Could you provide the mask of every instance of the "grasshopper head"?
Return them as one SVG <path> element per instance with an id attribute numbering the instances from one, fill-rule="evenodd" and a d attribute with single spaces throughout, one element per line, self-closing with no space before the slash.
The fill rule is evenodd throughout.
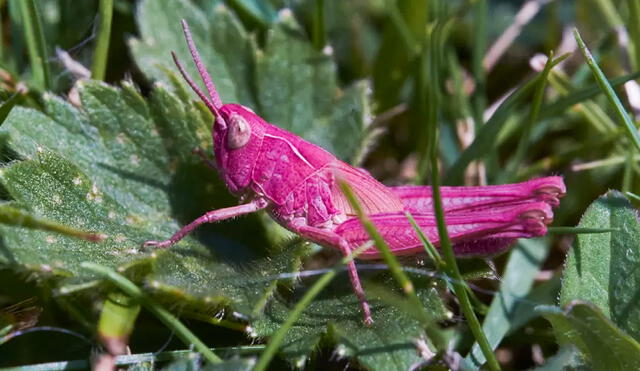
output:
<path id="1" fill-rule="evenodd" d="M 260 153 L 262 141 L 266 126 L 266 122 L 248 108 L 238 104 L 225 104 L 220 109 L 213 130 L 214 150 L 217 164 L 228 187 L 233 194 L 243 194 L 250 184 L 253 167 Z"/>
<path id="2" fill-rule="evenodd" d="M 223 104 L 212 80 L 205 68 L 193 41 L 187 23 L 182 19 L 182 27 L 192 56 L 206 89 L 206 95 L 197 85 L 189 75 L 174 53 L 172 53 L 174 61 L 184 78 L 213 114 L 215 118 L 212 133 L 216 163 L 226 184 L 232 193 L 242 195 L 247 190 L 251 181 L 251 171 L 258 157 L 266 122 L 247 107 L 236 104 Z"/>

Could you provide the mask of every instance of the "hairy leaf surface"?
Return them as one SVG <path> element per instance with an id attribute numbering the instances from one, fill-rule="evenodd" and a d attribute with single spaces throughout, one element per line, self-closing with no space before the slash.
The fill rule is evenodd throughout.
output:
<path id="1" fill-rule="evenodd" d="M 640 292 L 640 228 L 636 211 L 620 192 L 611 191 L 592 203 L 583 216 L 578 226 L 584 228 L 610 228 L 616 230 L 610 233 L 590 234 L 581 234 L 576 237 L 576 242 L 568 254 L 559 303 L 564 306 L 573 300 L 583 300 L 591 302 L 598 306 L 604 314 L 623 330 L 636 339 L 640 339 L 640 308 L 637 303 Z"/>

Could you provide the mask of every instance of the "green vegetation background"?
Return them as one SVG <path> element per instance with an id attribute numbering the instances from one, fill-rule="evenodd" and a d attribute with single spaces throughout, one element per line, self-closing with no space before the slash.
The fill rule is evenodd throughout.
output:
<path id="1" fill-rule="evenodd" d="M 554 226 L 578 228 L 530 241 L 522 241 L 491 265 L 481 260 L 460 261 L 461 271 L 476 290 L 474 307 L 504 369 L 579 367 L 630 369 L 640 366 L 640 269 L 640 229 L 634 204 L 640 191 L 638 117 L 640 88 L 634 80 L 640 60 L 640 0 L 526 1 L 326 0 L 142 1 L 0 0 L 0 185 L 0 368 L 60 361 L 48 367 L 87 368 L 92 355 L 106 352 L 99 339 L 113 326 L 105 309 L 122 299 L 119 288 L 89 268 L 87 262 L 116 270 L 144 291 L 143 310 L 133 304 L 123 316 L 135 323 L 128 343 L 133 356 L 118 358 L 120 367 L 201 367 L 204 361 L 189 356 L 181 334 L 163 322 L 153 308 L 167 308 L 223 360 L 225 369 L 251 369 L 318 276 L 296 279 L 294 273 L 333 266 L 337 258 L 294 237 L 261 214 L 205 227 L 168 251 L 152 253 L 139 248 L 142 241 L 165 238 L 205 211 L 235 204 L 216 175 L 190 152 L 197 146 L 211 153 L 210 115 L 180 80 L 169 54 L 175 50 L 195 76 L 178 21 L 186 19 L 224 101 L 246 104 L 266 119 L 328 149 L 344 160 L 364 167 L 386 184 L 429 183 L 429 145 L 437 131 L 439 164 L 445 185 L 512 182 L 553 174 L 563 175 L 569 191 L 556 212 Z M 429 264 L 410 274 L 421 305 L 403 297 L 397 283 L 386 271 L 364 266 L 365 287 L 372 303 L 376 325 L 364 328 L 358 306 L 343 272 L 308 305 L 277 347 L 278 354 L 271 367 L 406 369 L 413 366 L 444 367 L 459 354 L 461 368 L 477 369 L 486 362 L 442 273 Z M 435 346 L 437 355 L 428 365 L 424 349 L 425 338 L 443 337 L 451 348 Z M 513 26 L 519 32 L 493 64 L 494 48 Z M 534 56 L 553 52 L 558 64 L 543 71 L 545 60 Z M 578 29 L 591 52 L 578 48 L 572 28 Z M 102 21 L 110 4 L 113 12 L 109 36 Z M 83 240 L 83 231 L 99 232 L 100 243 Z"/>

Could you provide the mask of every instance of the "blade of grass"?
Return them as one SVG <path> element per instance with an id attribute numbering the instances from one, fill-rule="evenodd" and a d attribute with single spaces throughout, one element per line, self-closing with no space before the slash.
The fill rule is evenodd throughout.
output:
<path id="1" fill-rule="evenodd" d="M 1 48 L 0 46 L 0 61 L 3 61 L 0 63 L 4 63 L 4 57 L 5 49 L 3 44 Z M 2 19 L 3 15 L 1 10 L 3 9 L 5 2 L 5 0 L 0 0 L 0 19 Z M 0 27 L 0 40 L 4 40 L 4 32 L 3 27 Z"/>
<path id="2" fill-rule="evenodd" d="M 633 171 L 634 161 L 634 157 L 631 153 L 631 151 L 627 151 L 625 158 L 623 174 L 622 187 L 622 192 L 628 192 L 632 187 L 633 177 L 634 173 Z"/>
<path id="3" fill-rule="evenodd" d="M 616 7 L 610 0 L 594 0 L 595 5 L 599 8 L 600 14 L 603 15 L 606 22 L 610 29 L 615 29 L 623 25 L 623 23 L 619 13 L 617 12 Z"/>
<path id="4" fill-rule="evenodd" d="M 416 95 L 417 105 L 416 110 L 418 118 L 429 117 L 431 113 L 430 111 L 431 107 L 424 104 L 425 102 L 430 101 L 429 95 L 437 93 L 437 81 L 430 81 L 430 55 L 432 52 L 433 28 L 429 32 L 429 36 L 425 39 L 423 47 L 419 57 L 420 59 L 418 67 L 415 72 L 416 76 L 415 78 L 417 87 Z M 415 184 L 425 184 L 426 169 L 429 163 L 428 148 L 429 139 L 427 130 L 419 132 L 418 151 L 419 160 L 418 165 L 418 170 L 416 175 Z M 431 82 L 436 89 L 429 89 L 425 88 Z"/>
<path id="5" fill-rule="evenodd" d="M 417 54 L 417 44 L 409 27 L 402 16 L 401 12 L 398 8 L 395 0 L 386 0 L 385 5 L 386 9 L 392 24 L 396 29 L 399 35 L 401 40 L 405 45 L 406 50 L 413 56 Z"/>
<path id="6" fill-rule="evenodd" d="M 619 119 L 623 122 L 630 140 L 635 145 L 636 149 L 640 151 L 640 135 L 638 131 L 615 92 L 607 80 L 606 77 L 597 64 L 586 45 L 582 39 L 577 29 L 574 29 L 574 36 L 582 53 L 596 80 L 601 89 L 604 93 L 617 114 Z"/>
<path id="7" fill-rule="evenodd" d="M 493 115 L 479 130 L 474 141 L 461 155 L 448 171 L 445 183 L 450 184 L 457 184 L 461 183 L 464 172 L 470 162 L 481 157 L 485 154 L 490 152 L 496 141 L 495 140 L 497 134 L 515 109 L 525 103 L 527 98 L 534 89 L 542 75 L 538 74 L 524 84 L 507 98 L 500 106 Z M 559 62 L 558 58 L 552 62 L 551 68 Z"/>
<path id="8" fill-rule="evenodd" d="M 432 243 L 428 239 L 424 233 L 420 228 L 413 217 L 410 212 L 406 211 L 405 214 L 410 222 L 414 230 L 418 236 L 425 249 L 426 252 L 431 258 L 434 261 L 436 270 L 441 276 L 446 277 L 446 264 L 438 251 Z M 467 290 L 474 307 L 481 310 L 486 307 L 475 295 L 472 290 Z M 450 290 L 453 290 L 452 282 L 448 279 L 444 279 Z"/>
<path id="9" fill-rule="evenodd" d="M 436 324 L 434 324 L 430 315 L 426 312 L 422 303 L 416 293 L 413 284 L 404 271 L 388 245 L 364 212 L 360 204 L 351 188 L 346 182 L 339 180 L 340 187 L 343 193 L 347 198 L 350 205 L 356 213 L 358 218 L 379 251 L 383 261 L 387 264 L 392 275 L 414 306 L 421 313 L 421 321 L 425 327 L 425 331 L 428 337 L 433 343 L 437 351 L 445 350 L 446 343 Z"/>
<path id="10" fill-rule="evenodd" d="M 343 258 L 328 271 L 319 278 L 309 289 L 291 311 L 285 321 L 271 337 L 266 347 L 260 356 L 253 370 L 254 371 L 264 371 L 268 366 L 270 362 L 273 358 L 284 340 L 285 335 L 298 319 L 304 310 L 313 300 L 349 262 L 358 254 L 371 246 L 366 246 L 355 250 L 348 256 Z"/>
<path id="11" fill-rule="evenodd" d="M 584 116 L 585 120 L 589 123 L 601 134 L 606 134 L 615 130 L 617 126 L 613 120 L 608 115 L 605 111 L 597 102 L 591 100 L 587 100 L 575 106 L 573 109 L 577 111 Z M 561 95 L 567 95 L 573 88 L 573 84 L 570 78 L 561 71 L 553 71 L 549 77 L 549 81 L 553 88 Z"/>
<path id="12" fill-rule="evenodd" d="M 418 118 L 426 117 L 430 120 L 437 120 L 439 103 L 441 100 L 441 77 L 443 62 L 445 57 L 444 48 L 454 22 L 453 18 L 449 18 L 444 21 L 437 21 L 430 31 L 429 36 L 425 41 L 420 56 L 416 79 L 418 88 L 417 95 L 417 106 Z M 423 184 L 425 179 L 426 171 L 429 164 L 428 145 L 430 139 L 427 131 L 422 131 L 419 146 L 420 151 L 417 175 L 415 182 L 418 184 Z M 429 101 L 429 105 L 424 103 Z"/>
<path id="13" fill-rule="evenodd" d="M 315 11 L 312 16 L 312 42 L 314 47 L 318 50 L 322 50 L 326 43 L 325 26 L 325 0 L 315 0 Z"/>
<path id="14" fill-rule="evenodd" d="M 547 230 L 549 234 L 591 234 L 606 233 L 618 231 L 618 229 L 614 228 L 590 228 L 568 227 L 548 227 Z"/>
<path id="15" fill-rule="evenodd" d="M 501 174 L 498 183 L 502 183 L 507 179 L 514 180 L 517 168 L 523 161 L 529 147 L 530 138 L 532 129 L 538 118 L 548 80 L 549 74 L 551 70 L 553 59 L 553 51 L 551 51 L 540 77 L 538 85 L 535 90 L 530 112 L 528 119 L 525 122 L 523 130 L 515 153 L 505 170 Z M 557 59 L 562 60 L 569 56 L 567 54 Z"/>
<path id="16" fill-rule="evenodd" d="M 424 233 L 418 225 L 410 212 L 406 211 L 405 214 L 407 218 L 410 222 L 414 230 L 417 234 L 424 247 L 426 252 L 434 262 L 438 271 L 442 271 L 445 267 L 445 263 L 442 259 L 439 253 L 433 244 L 429 241 Z"/>
<path id="17" fill-rule="evenodd" d="M 99 20 L 100 20 L 98 29 L 96 47 L 94 52 L 93 61 L 91 69 L 91 78 L 97 80 L 104 80 L 105 78 L 108 55 L 112 21 L 113 9 L 113 0 L 100 0 L 99 5 Z"/>
<path id="18" fill-rule="evenodd" d="M 475 83 L 475 89 L 472 98 L 473 115 L 476 128 L 476 133 L 484 122 L 484 113 L 486 106 L 486 71 L 483 62 L 487 47 L 487 22 L 488 8 L 486 0 L 477 0 L 473 6 L 473 32 L 472 63 L 472 72 Z"/>
<path id="19" fill-rule="evenodd" d="M 26 48 L 26 41 L 21 32 L 11 32 L 8 36 L 10 39 L 10 49 L 5 48 L 6 53 L 2 61 L 3 69 L 13 72 L 18 71 L 18 66 L 22 67 L 28 63 L 23 57 L 24 55 L 28 56 L 28 52 L 25 52 Z M 21 30 L 24 28 L 22 18 L 22 14 L 19 1 L 15 0 L 9 0 L 6 7 L 9 19 L 9 29 L 14 30 Z"/>
<path id="20" fill-rule="evenodd" d="M 470 329 L 485 355 L 489 369 L 494 370 L 500 370 L 500 366 L 491 349 L 473 309 L 468 293 L 468 288 L 459 270 L 445 223 L 440 186 L 440 177 L 438 163 L 439 142 L 438 115 L 441 97 L 440 72 L 439 67 L 442 61 L 442 53 L 432 52 L 427 57 L 425 49 L 421 58 L 422 63 L 421 68 L 429 79 L 424 79 L 419 86 L 419 98 L 427 98 L 419 102 L 426 107 L 427 116 L 425 117 L 428 141 L 426 161 L 431 170 L 432 197 L 437 224 L 441 250 L 443 254 L 448 276 L 453 279 L 453 289 L 460 303 L 460 307 L 469 325 Z M 434 33 L 435 45 L 442 45 L 443 40 L 438 38 L 438 34 Z"/>
<path id="21" fill-rule="evenodd" d="M 447 68 L 447 73 L 450 77 L 454 87 L 451 106 L 452 116 L 455 121 L 455 125 L 475 125 L 475 122 L 470 122 L 473 118 L 473 116 L 468 88 L 468 78 L 465 76 L 464 69 L 453 48 L 448 48 L 444 67 Z M 441 152 L 442 160 L 449 164 L 453 163 L 460 155 L 462 151 L 461 147 L 459 143 L 460 139 L 456 136 L 454 140 L 446 141 L 443 132 L 441 147 Z M 450 131 L 456 132 L 453 126 Z"/>
<path id="22" fill-rule="evenodd" d="M 155 363 L 173 361 L 192 358 L 194 353 L 192 350 L 175 350 L 158 353 L 143 353 L 123 355 L 115 357 L 115 366 L 132 366 L 144 363 Z M 40 371 L 44 370 L 51 371 L 80 370 L 87 370 L 91 368 L 91 363 L 87 360 L 73 360 L 69 361 L 54 362 L 26 365 L 17 367 L 3 368 L 2 371 Z M 232 352 L 240 355 L 251 354 L 255 354 L 264 349 L 264 345 L 249 345 L 251 346 L 225 347 L 216 348 L 216 350 L 227 353 Z"/>
<path id="23" fill-rule="evenodd" d="M 635 201 L 639 201 L 640 203 L 640 196 L 631 192 L 626 192 L 625 194 L 629 197 L 635 200 Z"/>
<path id="24" fill-rule="evenodd" d="M 539 240 L 529 240 L 521 239 L 510 254 L 501 283 L 499 293 L 493 299 L 483 323 L 483 328 L 494 350 L 511 328 L 513 314 L 523 298 L 529 293 L 542 264 L 546 259 L 549 249 L 549 245 L 543 243 Z M 466 358 L 479 367 L 484 363 L 485 358 L 477 342 Z"/>
<path id="25" fill-rule="evenodd" d="M 40 14 L 35 0 L 20 0 L 19 2 L 22 21 L 30 59 L 31 66 L 35 79 L 40 90 L 50 90 L 51 84 L 46 45 Z"/>
<path id="26" fill-rule="evenodd" d="M 109 268 L 90 262 L 83 262 L 80 266 L 99 275 L 106 279 L 120 289 L 124 293 L 134 299 L 138 300 L 140 304 L 152 313 L 169 328 L 188 346 L 193 345 L 195 349 L 199 352 L 210 362 L 215 364 L 223 361 L 212 351 L 182 323 L 178 319 L 147 295 L 131 281 Z"/>
<path id="27" fill-rule="evenodd" d="M 606 159 L 591 161 L 591 162 L 575 164 L 570 169 L 575 172 L 596 169 L 604 167 L 611 167 L 625 163 L 631 161 L 632 163 L 640 161 L 640 155 L 636 155 L 634 156 L 619 156 L 611 157 Z"/>
<path id="28" fill-rule="evenodd" d="M 103 304 L 101 309 L 97 327 L 97 336 L 110 354 L 125 354 L 129 338 L 134 329 L 135 322 L 140 311 L 140 306 L 138 301 L 124 294 L 118 290 L 114 290 L 108 294 Z"/>
<path id="29" fill-rule="evenodd" d="M 85 231 L 74 228 L 49 220 L 37 217 L 24 210 L 13 207 L 6 204 L 4 205 L 0 205 L 0 223 L 24 228 L 35 229 L 54 232 L 69 236 L 83 239 L 94 242 L 100 242 L 106 237 L 99 233 Z"/>
<path id="30" fill-rule="evenodd" d="M 544 105 L 540 113 L 539 119 L 544 120 L 559 115 L 576 104 L 595 97 L 602 92 L 599 86 L 595 84 L 571 93 L 567 96 L 561 98 L 552 103 Z M 626 82 L 640 77 L 640 72 L 636 72 L 608 80 L 609 84 L 614 87 L 622 85 Z"/>
<path id="31" fill-rule="evenodd" d="M 626 24 L 629 34 L 630 57 L 632 70 L 637 70 L 640 66 L 640 45 L 637 43 L 640 43 L 640 0 L 628 0 L 627 2 L 629 10 L 629 15 L 627 18 L 627 24 Z"/>
<path id="32" fill-rule="evenodd" d="M 21 96 L 19 92 L 15 92 L 5 101 L 0 104 L 0 125 L 3 125 L 2 124 L 13 108 L 19 100 Z"/>
<path id="33" fill-rule="evenodd" d="M 466 283 L 462 277 L 456 262 L 452 245 L 447 232 L 442 205 L 442 201 L 439 184 L 439 180 L 437 150 L 437 131 L 434 123 L 433 127 L 430 133 L 433 137 L 431 145 L 432 193 L 433 200 L 437 223 L 441 250 L 443 253 L 447 268 L 448 275 L 454 279 L 454 292 L 460 303 L 460 307 L 469 326 L 487 361 L 487 366 L 492 370 L 500 370 L 500 366 L 480 325 L 469 299 Z"/>

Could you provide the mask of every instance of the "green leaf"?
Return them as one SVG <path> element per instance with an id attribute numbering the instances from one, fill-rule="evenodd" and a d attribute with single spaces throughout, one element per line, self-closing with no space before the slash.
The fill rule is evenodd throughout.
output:
<path id="1" fill-rule="evenodd" d="M 212 172 L 189 152 L 195 147 L 211 148 L 209 129 L 210 116 L 197 105 L 184 105 L 174 94 L 159 86 L 152 91 L 148 104 L 131 85 L 126 85 L 121 89 L 89 81 L 79 86 L 83 105 L 81 110 L 53 96 L 45 96 L 46 114 L 19 106 L 13 110 L 0 130 L 11 150 L 26 160 L 13 163 L 2 169 L 0 181 L 12 198 L 36 215 L 74 227 L 103 233 L 107 238 L 98 245 L 48 233 L 0 225 L 5 244 L 0 253 L 0 264 L 15 267 L 21 266 L 76 277 L 75 283 L 88 282 L 94 279 L 78 269 L 82 261 L 90 261 L 114 268 L 151 262 L 149 253 L 142 252 L 139 245 L 146 240 L 167 238 L 182 225 L 207 211 L 234 202 Z M 199 239 L 217 247 L 216 254 L 232 262 L 250 262 L 265 254 L 257 246 L 255 251 L 247 246 L 265 242 L 258 217 L 250 216 L 237 222 L 206 227 L 200 232 L 182 242 L 178 247 L 156 254 L 159 261 L 166 254 L 179 261 L 185 250 L 202 258 L 192 261 L 191 270 L 198 271 L 217 261 Z M 245 227 L 255 231 L 249 236 L 243 232 Z"/>
<path id="2" fill-rule="evenodd" d="M 0 257 L 0 263 L 14 267 L 23 266 L 33 269 L 39 268 L 44 272 L 51 271 L 70 276 L 78 274 L 79 265 L 82 261 L 89 260 L 104 262 L 109 260 L 112 265 L 124 265 L 139 255 L 137 251 L 127 252 L 131 248 L 130 244 L 115 245 L 115 241 L 128 235 L 117 220 L 123 221 L 127 216 L 125 210 L 112 199 L 104 195 L 103 191 L 81 172 L 78 168 L 55 153 L 43 149 L 35 159 L 16 163 L 4 169 L 0 180 L 14 198 L 33 209 L 34 213 L 79 228 L 89 228 L 102 231 L 108 236 L 103 243 L 93 244 L 64 236 L 60 236 L 44 232 L 27 230 L 22 228 L 4 225 L 0 227 L 4 240 L 5 246 Z M 114 215 L 114 221 L 109 220 L 107 215 Z M 96 220 L 97 215 L 105 216 Z M 111 230 L 118 233 L 107 234 Z"/>
<path id="3" fill-rule="evenodd" d="M 290 10 L 286 9 L 280 12 L 275 24 L 268 30 L 264 50 L 259 49 L 233 13 L 223 5 L 218 5 L 206 13 L 184 0 L 172 2 L 143 1 L 140 5 L 138 17 L 142 38 L 130 40 L 131 50 L 138 65 L 148 78 L 174 85 L 177 80 L 170 71 L 176 71 L 169 53 L 174 50 L 183 61 L 192 76 L 197 76 L 178 21 L 183 17 L 188 22 L 204 63 L 208 69 L 225 103 L 239 103 L 248 106 L 268 121 L 321 146 L 344 160 L 352 160 L 366 139 L 367 127 L 370 122 L 370 88 L 365 82 L 358 82 L 343 91 L 338 84 L 336 72 L 337 68 L 332 53 L 326 54 L 314 49 L 295 20 Z"/>
<path id="4" fill-rule="evenodd" d="M 262 115 L 292 119 L 279 123 L 347 159 L 356 154 L 369 120 L 369 86 L 361 81 L 342 91 L 338 86 L 335 64 L 331 57 L 313 50 L 289 13 L 281 12 L 279 22 L 267 36 L 264 50 L 259 52 L 233 14 L 222 6 L 215 7 L 212 18 L 186 1 L 165 2 L 142 1 L 137 15 L 142 37 L 130 43 L 135 60 L 150 79 L 156 81 L 146 99 L 129 82 L 118 88 L 89 80 L 78 85 L 81 101 L 78 107 L 50 94 L 43 97 L 44 112 L 16 106 L 0 129 L 4 149 L 16 159 L 1 170 L 0 182 L 14 201 L 34 216 L 105 234 L 105 241 L 95 245 L 46 232 L 1 225 L 0 266 L 37 272 L 36 277 L 55 277 L 52 287 L 62 294 L 96 288 L 99 276 L 80 268 L 83 262 L 92 262 L 124 274 L 161 302 L 181 309 L 181 313 L 236 329 L 255 319 L 255 334 L 268 337 L 287 313 L 287 305 L 296 300 L 286 295 L 292 284 L 278 275 L 298 271 L 307 249 L 293 246 L 274 254 L 267 232 L 258 215 L 204 227 L 170 249 L 146 251 L 139 247 L 143 241 L 163 239 L 205 212 L 237 202 L 204 164 L 190 151 L 197 146 L 211 152 L 210 115 L 201 103 L 185 103 L 187 91 L 177 85 L 167 52 L 174 49 L 188 59 L 179 24 L 180 16 L 187 19 L 224 100 L 251 105 Z M 372 330 L 363 326 L 358 304 L 346 280 L 339 281 L 340 295 L 330 290 L 307 310 L 316 315 L 298 350 L 298 356 L 307 359 L 320 339 L 326 338 L 349 349 L 343 351 L 374 367 L 379 360 L 403 369 L 418 360 L 412 340 L 420 338 L 422 326 L 400 307 L 373 300 L 377 323 Z M 446 312 L 434 288 L 418 290 L 437 319 L 444 318 Z M 216 323 L 213 319 L 221 308 L 230 308 L 226 317 Z M 289 336 L 301 336 L 298 326 Z M 337 318 L 330 327 L 326 325 L 330 318 Z"/>
<path id="5" fill-rule="evenodd" d="M 640 339 L 640 308 L 637 304 L 637 298 L 640 293 L 640 271 L 637 264 L 640 259 L 640 225 L 637 218 L 637 214 L 629 202 L 620 192 L 611 191 L 598 199 L 587 209 L 578 226 L 582 228 L 611 228 L 617 231 L 599 234 L 582 234 L 577 236 L 575 245 L 568 253 L 559 304 L 565 305 L 574 300 L 583 300 L 591 302 L 600 308 L 605 316 L 609 318 L 618 326 L 636 339 Z"/>
<path id="6" fill-rule="evenodd" d="M 290 11 L 280 11 L 279 22 L 270 30 L 264 51 L 258 51 L 256 57 L 256 95 L 258 100 L 259 112 L 266 120 L 293 132 L 308 140 L 318 144 L 343 159 L 352 159 L 365 133 L 365 127 L 369 124 L 368 110 L 368 85 L 361 83 L 353 86 L 344 92 L 339 89 L 336 76 L 336 66 L 331 54 L 320 53 L 305 39 L 300 27 L 295 21 Z"/>
<path id="7" fill-rule="evenodd" d="M 0 103 L 0 125 L 2 124 L 12 109 L 20 99 L 21 97 L 20 93 L 16 92 L 15 92 L 7 99 L 1 102 Z"/>
<path id="8" fill-rule="evenodd" d="M 137 317 L 139 309 L 139 304 L 152 313 L 166 326 L 173 331 L 180 340 L 187 346 L 192 346 L 207 360 L 212 363 L 220 363 L 223 361 L 183 324 L 174 316 L 148 296 L 138 287 L 132 282 L 118 273 L 106 267 L 90 262 L 84 262 L 80 266 L 102 277 L 120 289 L 124 295 L 128 296 L 127 301 L 137 307 L 133 311 Z M 135 319 L 131 318 L 131 310 L 128 310 L 126 316 L 130 317 L 123 321 L 128 323 L 122 327 L 129 327 Z M 101 331 L 99 334 L 105 343 L 114 343 L 105 337 L 105 334 Z M 105 315 L 101 316 L 100 327 L 104 325 Z M 119 350 L 109 349 L 113 353 Z"/>
<path id="9" fill-rule="evenodd" d="M 231 0 L 229 2 L 230 6 L 236 8 L 240 13 L 245 15 L 252 20 L 261 26 L 266 27 L 275 20 L 277 14 L 276 11 L 270 2 L 258 0 Z"/>
<path id="10" fill-rule="evenodd" d="M 251 40 L 235 16 L 223 5 L 218 5 L 209 14 L 205 14 L 188 0 L 164 1 L 145 0 L 139 4 L 137 20 L 140 31 L 141 39 L 130 39 L 130 48 L 138 66 L 149 79 L 172 83 L 166 72 L 175 69 L 170 54 L 173 50 L 184 63 L 188 71 L 194 78 L 198 75 L 185 42 L 180 20 L 184 19 L 188 22 L 195 42 L 199 49 L 202 60 L 212 77 L 224 102 L 237 102 L 247 105 L 252 105 L 248 85 L 248 72 L 252 62 Z"/>
<path id="11" fill-rule="evenodd" d="M 524 307 L 530 307 L 531 305 L 520 300 L 529 293 L 541 265 L 545 261 L 548 251 L 548 246 L 539 240 L 529 240 L 521 239 L 510 255 L 502 281 L 499 293 L 494 298 L 483 323 L 483 328 L 493 349 L 497 347 L 507 332 L 513 330 L 515 314 Z M 480 367 L 486 361 L 477 342 L 466 360 L 473 362 L 476 367 Z"/>
<path id="12" fill-rule="evenodd" d="M 553 356 L 548 358 L 544 364 L 540 366 L 533 369 L 533 371 L 548 371 L 563 370 L 567 369 L 571 370 L 578 369 L 582 369 L 583 364 L 580 360 L 580 352 L 573 346 L 565 346 L 560 348 L 557 353 Z"/>
<path id="13" fill-rule="evenodd" d="M 147 277 L 148 286 L 166 302 L 171 302 L 178 295 L 181 299 L 181 304 L 183 312 L 202 313 L 215 313 L 223 307 L 230 305 L 242 315 L 242 319 L 248 319 L 261 314 L 261 308 L 255 309 L 256 304 L 262 300 L 269 300 L 272 294 L 271 283 L 279 278 L 278 274 L 299 271 L 299 257 L 304 251 L 295 245 L 271 256 L 259 257 L 255 256 L 245 260 L 231 258 L 222 251 L 218 255 L 224 259 L 214 259 L 207 253 L 190 249 L 175 248 L 175 255 L 166 254 L 159 256 L 154 262 L 154 272 Z M 233 245 L 233 241 L 228 242 Z"/>
<path id="14" fill-rule="evenodd" d="M 189 151 L 196 146 L 211 148 L 208 126 L 210 115 L 202 112 L 201 105 L 184 105 L 170 92 L 158 85 L 153 91 L 148 105 L 131 86 L 118 89 L 94 81 L 79 85 L 83 107 L 78 109 L 56 97 L 45 96 L 46 113 L 20 107 L 14 109 L 0 130 L 10 149 L 24 160 L 15 162 L 1 170 L 0 181 L 11 197 L 37 215 L 75 227 L 99 231 L 106 236 L 101 244 L 93 244 L 63 236 L 0 224 L 4 243 L 0 252 L 0 266 L 45 273 L 68 278 L 56 286 L 61 293 L 90 288 L 96 277 L 81 269 L 82 262 L 91 262 L 120 270 L 143 265 L 151 268 L 151 275 L 136 278 L 146 282 L 155 296 L 175 307 L 177 301 L 186 313 L 208 314 L 209 319 L 222 307 L 231 306 L 241 315 L 235 321 L 249 317 L 254 304 L 263 296 L 277 273 L 297 271 L 300 267 L 291 265 L 296 259 L 289 251 L 267 258 L 262 224 L 255 215 L 233 222 L 207 227 L 168 250 L 144 252 L 139 246 L 146 240 L 167 238 L 182 225 L 208 210 L 235 202 L 206 166 Z M 214 247 L 211 252 L 204 244 Z"/>
<path id="15" fill-rule="evenodd" d="M 336 83 L 335 66 L 328 55 L 321 54 L 314 50 L 312 46 L 305 41 L 301 30 L 293 18 L 293 14 L 289 11 L 281 12 L 279 23 L 269 32 L 265 50 L 258 53 L 256 57 L 256 74 L 257 94 L 262 115 L 268 121 L 284 125 L 286 129 L 299 133 L 308 130 L 315 118 L 327 114 L 330 110 L 336 90 Z"/>
<path id="16" fill-rule="evenodd" d="M 145 251 L 139 247 L 146 240 L 167 238 L 180 227 L 204 212 L 234 203 L 216 176 L 190 151 L 193 147 L 211 148 L 209 128 L 211 117 L 200 104 L 185 104 L 162 84 L 156 84 L 147 103 L 130 84 L 117 88 L 89 80 L 79 85 L 82 107 L 76 107 L 55 96 L 44 96 L 45 113 L 21 107 L 14 108 L 0 129 L 0 134 L 9 150 L 20 158 L 2 169 L 0 182 L 15 201 L 35 215 L 78 228 L 98 231 L 106 236 L 103 242 L 94 244 L 44 231 L 29 230 L 14 226 L 0 225 L 4 243 L 0 249 L 0 266 L 26 270 L 65 279 L 52 286 L 62 294 L 94 288 L 98 277 L 80 267 L 83 262 L 92 262 L 127 274 L 161 302 L 180 308 L 182 314 L 234 329 L 246 329 L 242 321 L 255 319 L 254 334 L 266 338 L 287 317 L 289 304 L 296 300 L 285 295 L 291 287 L 278 274 L 300 271 L 300 259 L 309 249 L 296 243 L 278 253 L 270 253 L 265 247 L 271 244 L 258 217 L 252 216 L 204 227 L 170 249 Z M 378 362 L 401 369 L 418 360 L 412 340 L 419 338 L 423 328 L 411 315 L 385 301 L 372 300 L 376 325 L 368 329 L 363 324 L 357 300 L 345 278 L 311 305 L 299 323 L 287 336 L 298 340 L 293 346 L 290 341 L 284 351 L 306 360 L 324 336 L 344 348 L 344 356 L 352 355 L 372 367 Z M 446 312 L 435 290 L 422 288 L 418 292 L 435 318 L 444 318 Z M 215 314 L 228 306 L 232 314 L 216 323 Z M 281 280 L 279 287 L 272 283 Z"/>
<path id="17" fill-rule="evenodd" d="M 414 341 L 420 340 L 423 330 L 419 321 L 399 307 L 384 305 L 380 297 L 368 297 L 371 306 L 374 323 L 371 327 L 363 326 L 358 300 L 350 289 L 338 283 L 347 280 L 346 271 L 343 279 L 337 279 L 310 306 L 306 308 L 301 317 L 287 334 L 281 351 L 286 358 L 299 367 L 303 365 L 309 353 L 325 342 L 335 346 L 337 357 L 353 357 L 365 366 L 374 369 L 397 370 L 405 370 L 421 360 L 417 353 Z M 267 306 L 264 316 L 252 325 L 257 336 L 267 336 L 278 328 L 286 319 L 290 309 L 304 293 L 297 289 L 291 297 L 280 293 Z M 416 290 L 427 311 L 436 320 L 446 319 L 451 315 L 444 306 L 435 288 Z M 425 280 L 413 277 L 413 282 L 422 281 L 417 287 L 426 287 Z M 375 290 L 364 289 L 369 294 L 374 291 L 384 295 L 379 288 Z M 388 278 L 386 287 L 394 286 L 393 281 Z M 386 293 L 395 299 L 398 294 Z"/>
<path id="18" fill-rule="evenodd" d="M 375 87 L 376 101 L 380 103 L 382 111 L 397 104 L 398 98 L 401 94 L 403 85 L 411 72 L 411 63 L 415 60 L 416 49 L 420 46 L 424 33 L 428 26 L 429 16 L 428 7 L 425 2 L 412 0 L 399 2 L 383 2 L 384 7 L 383 11 L 388 17 L 382 36 L 381 43 L 374 61 L 372 73 Z"/>
<path id="19" fill-rule="evenodd" d="M 604 315 L 598 307 L 593 304 L 575 301 L 569 304 L 565 310 L 556 307 L 542 306 L 535 309 L 551 322 L 557 337 L 561 345 L 573 344 L 585 354 L 591 362 L 593 369 L 600 370 L 631 370 L 640 368 L 640 344 L 622 331 Z"/>

